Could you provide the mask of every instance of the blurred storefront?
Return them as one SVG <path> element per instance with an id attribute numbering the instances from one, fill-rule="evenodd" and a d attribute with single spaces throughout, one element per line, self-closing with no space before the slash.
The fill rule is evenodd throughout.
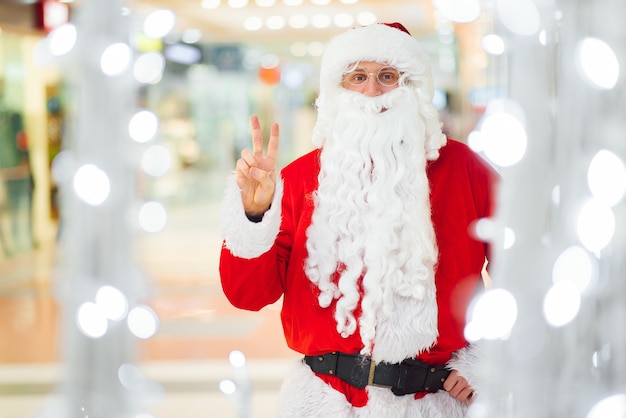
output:
<path id="1" fill-rule="evenodd" d="M 56 203 L 56 189 L 50 177 L 50 165 L 61 144 L 63 117 L 60 95 L 62 82 L 58 70 L 53 67 L 38 67 L 34 65 L 32 57 L 39 41 L 47 35 L 43 25 L 43 4 L 26 4 L 9 2 L 0 5 L 0 248 L 0 259 L 33 249 L 37 245 L 54 240 L 58 210 Z"/>

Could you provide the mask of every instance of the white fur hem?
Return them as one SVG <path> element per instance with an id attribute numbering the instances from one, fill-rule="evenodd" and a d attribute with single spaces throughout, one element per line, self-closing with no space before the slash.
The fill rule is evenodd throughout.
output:
<path id="1" fill-rule="evenodd" d="M 247 259 L 256 258 L 269 250 L 273 245 L 280 229 L 281 219 L 281 204 L 283 192 L 282 180 L 277 182 L 273 200 L 270 209 L 265 213 L 261 222 L 252 222 L 246 217 L 241 197 L 241 191 L 237 184 L 235 173 L 228 178 L 222 210 L 221 222 L 223 238 L 226 246 L 234 256 Z"/>
<path id="2" fill-rule="evenodd" d="M 352 407 L 343 394 L 337 391 L 317 377 L 308 366 L 299 361 L 293 364 L 283 383 L 279 397 L 278 412 L 278 418 L 432 418 L 466 418 L 467 406 L 453 398 L 447 392 L 441 391 L 428 395 L 416 401 L 412 395 L 396 396 L 388 389 L 373 387 L 367 387 L 369 402 L 363 407 Z"/>

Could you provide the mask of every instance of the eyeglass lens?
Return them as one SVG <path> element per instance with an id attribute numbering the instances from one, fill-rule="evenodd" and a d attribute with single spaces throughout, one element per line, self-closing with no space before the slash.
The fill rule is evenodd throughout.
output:
<path id="1" fill-rule="evenodd" d="M 398 83 L 400 76 L 398 70 L 393 67 L 387 66 L 379 69 L 377 73 L 369 73 L 365 69 L 359 68 L 344 75 L 344 79 L 350 84 L 354 86 L 360 86 L 366 83 L 371 75 L 376 75 L 376 78 L 381 85 L 389 87 Z"/>

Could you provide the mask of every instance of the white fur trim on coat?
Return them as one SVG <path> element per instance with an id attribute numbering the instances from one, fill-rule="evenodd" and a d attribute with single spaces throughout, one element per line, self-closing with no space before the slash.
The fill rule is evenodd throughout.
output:
<path id="1" fill-rule="evenodd" d="M 252 222 L 246 217 L 241 196 L 241 191 L 237 184 L 235 173 L 229 177 L 223 203 L 221 220 L 222 232 L 225 245 L 235 256 L 248 259 L 255 258 L 268 251 L 274 243 L 280 229 L 281 219 L 281 204 L 283 192 L 283 184 L 281 180 L 277 181 L 273 200 L 270 209 L 265 213 L 260 223 Z"/>
<path id="2" fill-rule="evenodd" d="M 316 376 L 307 365 L 298 360 L 292 366 L 283 383 L 279 397 L 278 414 L 280 418 L 429 418 L 466 418 L 467 406 L 453 398 L 445 391 L 427 395 L 423 398 L 416 400 L 412 395 L 396 396 L 387 388 L 367 387 L 369 400 L 365 407 L 353 407 L 347 400 L 343 394 L 337 391 Z"/>

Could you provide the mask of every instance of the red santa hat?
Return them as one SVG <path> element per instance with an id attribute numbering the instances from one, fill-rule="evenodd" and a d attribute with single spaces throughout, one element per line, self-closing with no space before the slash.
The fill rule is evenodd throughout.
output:
<path id="1" fill-rule="evenodd" d="M 408 80 L 425 95 L 426 99 L 432 100 L 434 90 L 429 59 L 419 43 L 401 23 L 380 23 L 351 29 L 335 37 L 328 43 L 322 58 L 320 70 L 320 95 L 331 91 L 340 85 L 343 73 L 350 65 L 360 61 L 372 61 L 388 63 L 407 75 Z"/>

